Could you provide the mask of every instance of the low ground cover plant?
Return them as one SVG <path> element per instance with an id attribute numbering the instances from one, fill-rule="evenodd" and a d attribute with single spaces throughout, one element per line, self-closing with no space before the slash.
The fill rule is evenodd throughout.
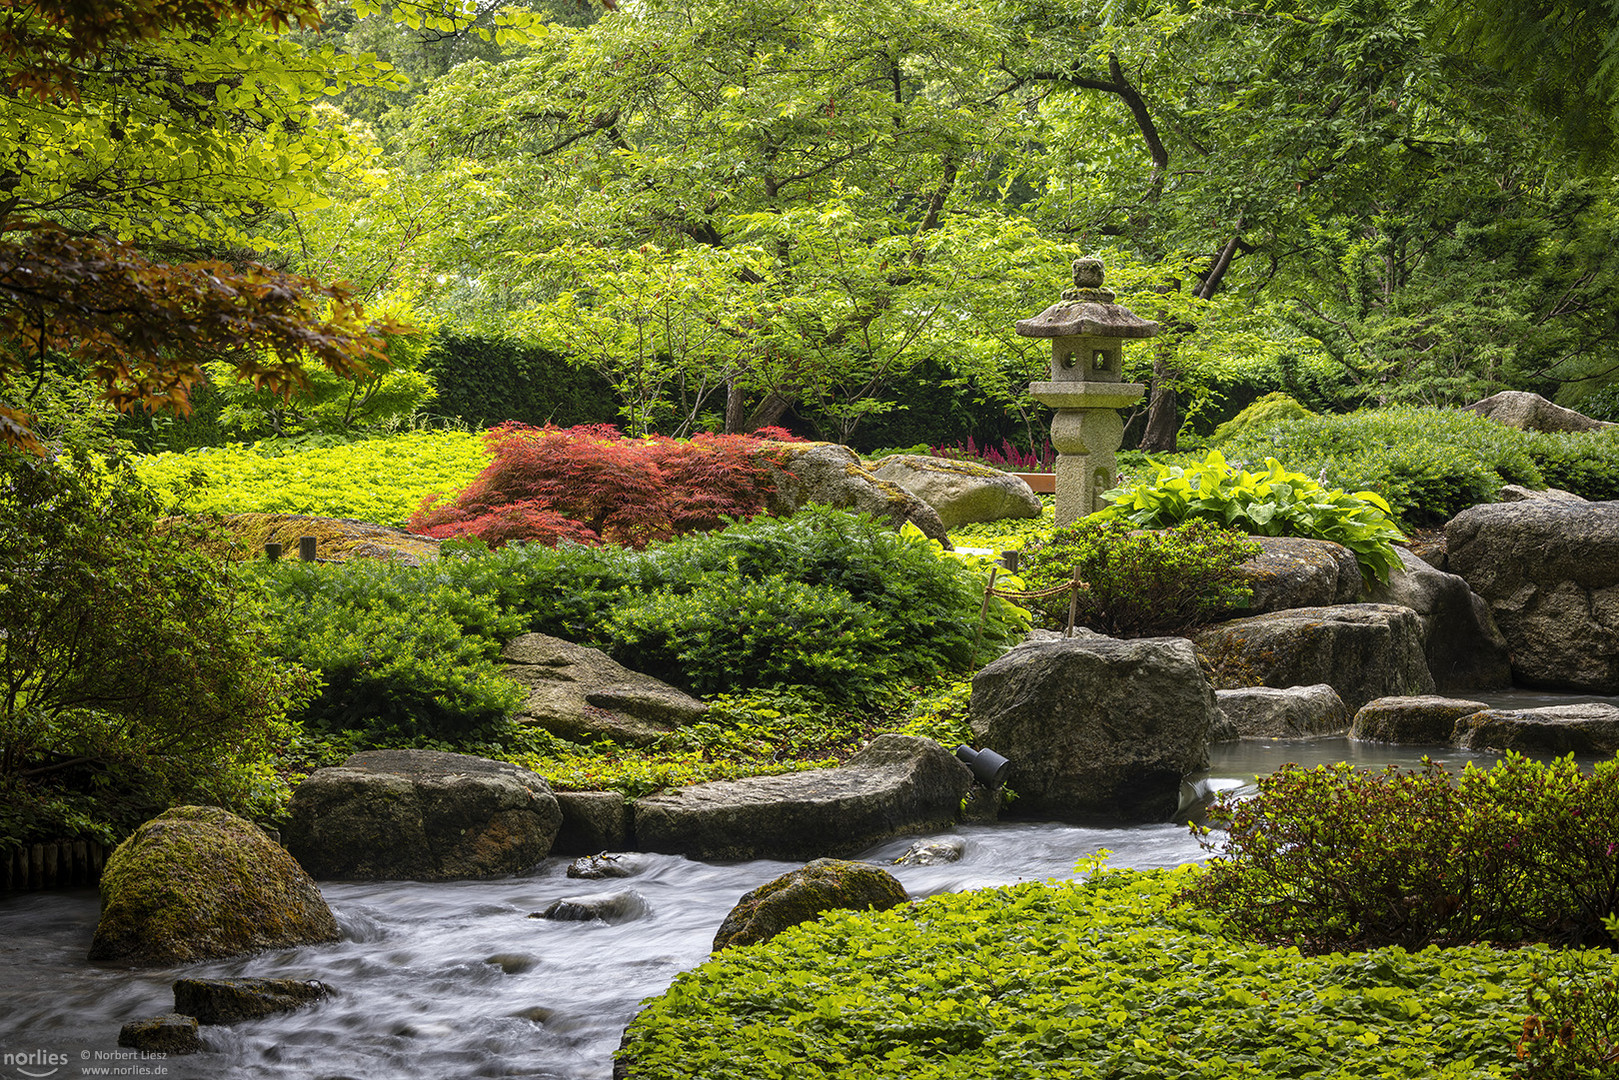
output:
<path id="1" fill-rule="evenodd" d="M 1204 871 L 1185 867 L 1168 871 L 1107 871 L 1082 882 L 1022 885 L 938 896 L 883 912 L 830 912 L 760 945 L 728 950 L 682 976 L 631 1023 L 619 1059 L 634 1080 L 787 1080 L 897 1078 L 1202 1077 L 1219 1080 L 1235 1076 L 1500 1077 L 1514 1069 L 1527 989 L 1544 950 L 1469 946 L 1411 952 L 1394 946 L 1355 954 L 1307 955 L 1244 940 L 1207 913 L 1173 903 Z M 1612 969 L 1611 956 L 1575 954 L 1582 970 Z"/>
<path id="2" fill-rule="evenodd" d="M 353 519 L 387 525 L 403 525 L 426 498 L 437 492 L 459 489 L 472 481 L 488 463 L 489 457 L 478 435 L 464 432 L 425 430 L 351 442 L 332 439 L 273 440 L 146 456 L 137 460 L 134 470 L 142 481 L 175 503 L 177 510 L 193 514 L 261 512 L 306 514 Z"/>
<path id="3" fill-rule="evenodd" d="M 1431 761 L 1421 770 L 1360 770 L 1345 764 L 1310 769 L 1286 768 L 1261 779 L 1254 797 L 1216 804 L 1209 821 L 1226 829 L 1213 844 L 1221 854 L 1186 892 L 1185 900 L 1221 916 L 1243 936 L 1297 947 L 1311 953 L 1395 945 L 1412 948 L 1486 941 L 1612 945 L 1605 921 L 1619 911 L 1619 757 L 1585 773 L 1570 756 L 1545 764 L 1511 754 L 1489 771 L 1470 766 L 1455 776 Z"/>
<path id="4" fill-rule="evenodd" d="M 1071 580 L 1076 573 L 1085 583 L 1073 608 L 1076 624 L 1113 636 L 1132 637 L 1179 632 L 1217 618 L 1244 603 L 1253 594 L 1237 568 L 1262 550 L 1243 534 L 1197 520 L 1158 531 L 1140 530 L 1125 522 L 1103 520 L 1094 515 L 1058 529 L 1023 548 L 1018 570 L 1027 590 L 1038 595 Z M 1027 601 L 1040 626 L 1052 629 L 1066 628 L 1072 594 L 1060 592 Z"/>
<path id="5" fill-rule="evenodd" d="M 771 443 L 793 437 L 777 428 L 750 436 L 700 434 L 688 440 L 660 436 L 626 437 L 607 424 L 563 429 L 504 423 L 484 435 L 491 460 L 478 478 L 452 496 L 430 496 L 410 518 L 411 529 L 437 538 L 474 537 L 496 547 L 514 540 L 590 543 L 605 542 L 636 547 L 691 532 L 717 528 L 724 519 L 759 513 L 773 487 L 773 469 L 783 464 L 781 454 Z"/>
<path id="6" fill-rule="evenodd" d="M 1163 528 L 1198 519 L 1253 535 L 1290 536 L 1333 541 L 1350 549 L 1356 556 L 1364 579 L 1387 581 L 1390 570 L 1403 566 L 1393 544 L 1406 538 L 1391 519 L 1389 505 L 1377 492 L 1329 489 L 1304 474 L 1285 469 L 1275 458 L 1267 458 L 1262 473 L 1232 467 L 1219 451 L 1210 451 L 1204 460 L 1183 465 L 1160 465 L 1153 480 L 1103 493 L 1110 505 L 1093 516 L 1146 529 Z"/>

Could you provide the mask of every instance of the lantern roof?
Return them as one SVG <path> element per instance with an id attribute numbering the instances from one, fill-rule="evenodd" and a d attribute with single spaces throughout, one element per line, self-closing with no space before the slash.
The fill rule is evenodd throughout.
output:
<path id="1" fill-rule="evenodd" d="M 1116 304 L 1113 290 L 1103 287 L 1104 271 L 1100 259 L 1082 258 L 1073 263 L 1074 287 L 1063 291 L 1061 300 L 1034 317 L 1018 321 L 1014 326 L 1020 335 L 1033 338 L 1088 337 L 1115 338 L 1146 338 L 1158 334 L 1158 323 L 1135 316 L 1127 307 Z"/>

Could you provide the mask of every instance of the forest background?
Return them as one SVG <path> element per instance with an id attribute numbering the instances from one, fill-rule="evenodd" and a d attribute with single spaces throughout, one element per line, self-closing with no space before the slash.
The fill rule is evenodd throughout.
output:
<path id="1" fill-rule="evenodd" d="M 1189 1 L 879 0 L 858 6 L 802 0 L 645 0 L 522 7 L 490 2 L 323 6 L 320 26 L 235 21 L 120 43 L 79 76 L 73 97 L 4 100 L 5 222 L 12 235 L 45 219 L 71 236 L 117 236 L 152 258 L 263 261 L 276 271 L 335 283 L 376 317 L 390 361 L 367 374 L 314 372 L 314 394 L 292 402 L 228 377 L 275 367 L 223 355 L 188 422 L 136 413 L 130 430 L 147 450 L 266 435 L 357 434 L 426 415 L 465 423 L 615 420 L 631 432 L 745 431 L 773 423 L 869 449 L 975 438 L 1039 445 L 1045 425 L 1025 386 L 1045 365 L 1040 343 L 1017 337 L 1012 325 L 1057 299 L 1074 256 L 1101 255 L 1122 301 L 1166 330 L 1134 357 L 1135 376 L 1156 386 L 1129 435 L 1150 450 L 1213 424 L 1269 389 L 1329 411 L 1397 401 L 1459 405 L 1503 388 L 1532 389 L 1599 416 L 1619 417 L 1619 216 L 1614 209 L 1619 3 L 1451 4 L 1426 0 L 1289 0 L 1237 8 Z M 12 53 L 11 86 L 40 76 Z"/>

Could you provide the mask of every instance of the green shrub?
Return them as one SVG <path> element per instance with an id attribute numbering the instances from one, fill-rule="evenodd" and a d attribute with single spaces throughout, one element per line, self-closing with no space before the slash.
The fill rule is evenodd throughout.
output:
<path id="1" fill-rule="evenodd" d="M 1247 406 L 1231 419 L 1219 425 L 1208 439 L 1211 444 L 1219 445 L 1241 433 L 1253 429 L 1262 429 L 1283 421 L 1310 417 L 1315 415 L 1290 396 L 1281 392 L 1273 392 L 1264 395 Z"/>
<path id="2" fill-rule="evenodd" d="M 1027 884 L 935 896 L 883 912 L 831 911 L 759 945 L 724 950 L 647 1003 L 629 1027 L 618 1060 L 632 1080 L 942 1080 L 1163 1077 L 1227 1080 L 1232 1077 L 1344 1077 L 1479 1080 L 1508 1073 L 1536 950 L 1506 951 L 1485 947 L 1310 957 L 1229 937 L 1212 917 L 1170 903 L 1200 871 L 1183 867 L 1172 871 L 1115 871 L 1079 883 Z"/>
<path id="3" fill-rule="evenodd" d="M 432 411 L 478 429 L 512 420 L 537 426 L 554 423 L 559 426 L 615 422 L 618 407 L 611 383 L 593 369 L 570 364 L 565 357 L 545 349 L 509 340 L 454 333 L 442 333 L 437 336 L 421 365 L 434 379 L 439 392 Z"/>
<path id="4" fill-rule="evenodd" d="M 521 632 L 521 619 L 502 611 L 491 598 L 454 583 L 435 565 L 413 568 L 378 560 L 356 560 L 339 564 L 309 564 L 292 561 L 248 564 L 242 572 L 257 579 L 275 615 L 271 647 L 280 655 L 320 673 L 323 684 L 319 694 L 298 716 L 317 732 L 362 731 L 371 739 L 456 739 L 491 730 L 517 708 L 525 697 L 519 686 L 501 675 L 497 658 L 503 641 Z"/>
<path id="5" fill-rule="evenodd" d="M 491 725 L 519 699 L 496 665 L 501 644 L 524 631 L 544 632 L 605 651 L 625 665 L 704 693 L 804 685 L 839 701 L 877 702 L 897 683 L 930 681 L 941 673 L 967 671 L 1004 650 L 1027 629 L 1021 611 L 996 599 L 980 632 L 978 622 L 987 572 L 978 562 L 948 556 L 914 529 L 901 534 L 872 519 L 816 507 L 786 519 L 762 518 L 634 551 L 606 546 L 514 544 L 493 553 L 468 543 L 446 545 L 438 559 L 416 568 L 374 561 L 326 565 L 257 563 L 245 571 L 260 580 L 276 617 L 276 650 L 320 672 L 327 685 L 304 717 L 321 731 L 360 727 L 376 737 L 464 738 Z"/>
<path id="6" fill-rule="evenodd" d="M 1567 490 L 1593 501 L 1619 500 L 1619 429 L 1584 433 L 1525 433 L 1530 452 L 1535 459 L 1547 486 Z"/>
<path id="7" fill-rule="evenodd" d="M 3 454 L 0 458 L 0 673 L 8 692 L 0 697 L 0 840 L 48 839 L 79 834 L 110 841 L 176 800 L 213 802 L 257 816 L 281 793 L 267 767 L 268 753 L 285 728 L 284 716 L 314 691 L 309 673 L 264 652 L 264 615 L 226 567 L 197 549 L 208 533 L 205 525 L 158 527 L 158 502 L 125 467 Z"/>
<path id="8" fill-rule="evenodd" d="M 869 696 L 892 682 L 900 665 L 892 661 L 884 623 L 873 609 L 854 600 L 849 592 L 833 586 L 807 584 L 780 572 L 757 577 L 724 571 L 707 573 L 688 591 L 665 591 L 629 597 L 615 605 L 600 632 L 611 642 L 613 652 L 643 672 L 704 694 L 764 686 L 813 685 L 843 698 Z"/>
<path id="9" fill-rule="evenodd" d="M 884 637 L 889 655 L 883 665 L 889 679 L 927 681 L 940 673 L 968 671 L 1000 654 L 1028 628 L 1019 610 L 996 598 L 990 605 L 981 634 L 977 625 L 987 577 L 987 561 L 950 556 L 912 526 L 898 532 L 871 517 L 811 506 L 786 519 L 761 517 L 708 534 L 696 535 L 650 548 L 635 587 L 643 591 L 694 592 L 712 576 L 734 573 L 756 581 L 777 578 L 842 593 L 871 614 L 872 624 Z M 602 644 L 627 663 L 618 643 L 609 637 Z M 853 638 L 843 647 L 863 656 L 865 646 Z M 823 658 L 799 664 L 826 664 L 831 659 Z"/>
<path id="10" fill-rule="evenodd" d="M 1605 950 L 1592 959 L 1567 953 L 1554 958 L 1534 974 L 1526 998 L 1532 1013 L 1525 1019 L 1518 1045 L 1519 1074 L 1527 1080 L 1570 1080 L 1619 1076 L 1619 966 Z"/>
<path id="11" fill-rule="evenodd" d="M 1604 919 L 1619 908 L 1619 758 L 1584 774 L 1570 757 L 1543 765 L 1514 755 L 1487 771 L 1471 767 L 1457 777 L 1430 761 L 1420 771 L 1360 771 L 1349 765 L 1283 769 L 1261 780 L 1253 798 L 1217 804 L 1209 819 L 1227 828 L 1209 872 L 1186 895 L 1187 901 L 1220 914 L 1242 934 L 1315 952 L 1333 949 L 1533 940 L 1605 942 Z"/>
<path id="12" fill-rule="evenodd" d="M 1178 632 L 1207 621 L 1245 602 L 1252 594 L 1236 568 L 1262 549 L 1242 535 L 1198 520 L 1159 531 L 1139 531 L 1128 523 L 1089 518 L 1058 529 L 1045 541 L 1025 547 L 1018 569 L 1026 588 L 1035 593 L 1070 581 L 1076 569 L 1088 587 L 1079 594 L 1075 623 L 1110 635 L 1129 637 Z M 1057 629 L 1067 625 L 1071 594 L 1065 592 L 1029 602 L 1042 626 Z"/>
<path id="13" fill-rule="evenodd" d="M 1411 527 L 1442 523 L 1469 506 L 1494 501 L 1502 483 L 1516 483 L 1535 488 L 1547 486 L 1537 449 L 1543 437 L 1512 429 L 1465 410 L 1396 406 L 1341 415 L 1325 415 L 1289 420 L 1236 433 L 1221 446 L 1226 458 L 1234 462 L 1256 463 L 1274 456 L 1306 474 L 1319 476 L 1322 483 L 1352 490 L 1371 487 L 1383 495 L 1397 520 Z"/>
<path id="14" fill-rule="evenodd" d="M 1392 542 L 1405 539 L 1389 517 L 1389 506 L 1377 493 L 1365 490 L 1350 494 L 1338 489 L 1329 490 L 1303 474 L 1285 470 L 1275 458 L 1266 459 L 1267 472 L 1255 473 L 1229 467 L 1219 451 L 1210 451 L 1203 463 L 1159 467 L 1155 481 L 1104 493 L 1111 505 L 1094 515 L 1105 520 L 1126 521 L 1139 528 L 1162 528 L 1198 519 L 1257 535 L 1302 537 L 1337 542 L 1355 553 L 1365 580 L 1387 580 L 1390 570 L 1403 566 Z"/>

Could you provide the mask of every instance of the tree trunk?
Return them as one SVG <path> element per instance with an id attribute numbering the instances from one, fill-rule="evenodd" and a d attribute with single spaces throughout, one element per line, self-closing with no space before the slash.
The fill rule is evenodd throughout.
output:
<path id="1" fill-rule="evenodd" d="M 794 403 L 793 400 L 779 393 L 771 391 L 748 418 L 745 426 L 748 431 L 754 431 L 760 428 L 777 424 Z"/>
<path id="2" fill-rule="evenodd" d="M 742 389 L 734 378 L 728 382 L 724 420 L 724 434 L 743 434 L 747 418 L 746 400 Z"/>
<path id="3" fill-rule="evenodd" d="M 1153 376 L 1145 428 L 1138 448 L 1143 451 L 1154 452 L 1176 452 L 1179 425 L 1176 393 L 1174 383 L 1179 374 L 1172 364 L 1174 349 L 1174 341 L 1163 341 L 1158 346 L 1154 359 Z"/>

